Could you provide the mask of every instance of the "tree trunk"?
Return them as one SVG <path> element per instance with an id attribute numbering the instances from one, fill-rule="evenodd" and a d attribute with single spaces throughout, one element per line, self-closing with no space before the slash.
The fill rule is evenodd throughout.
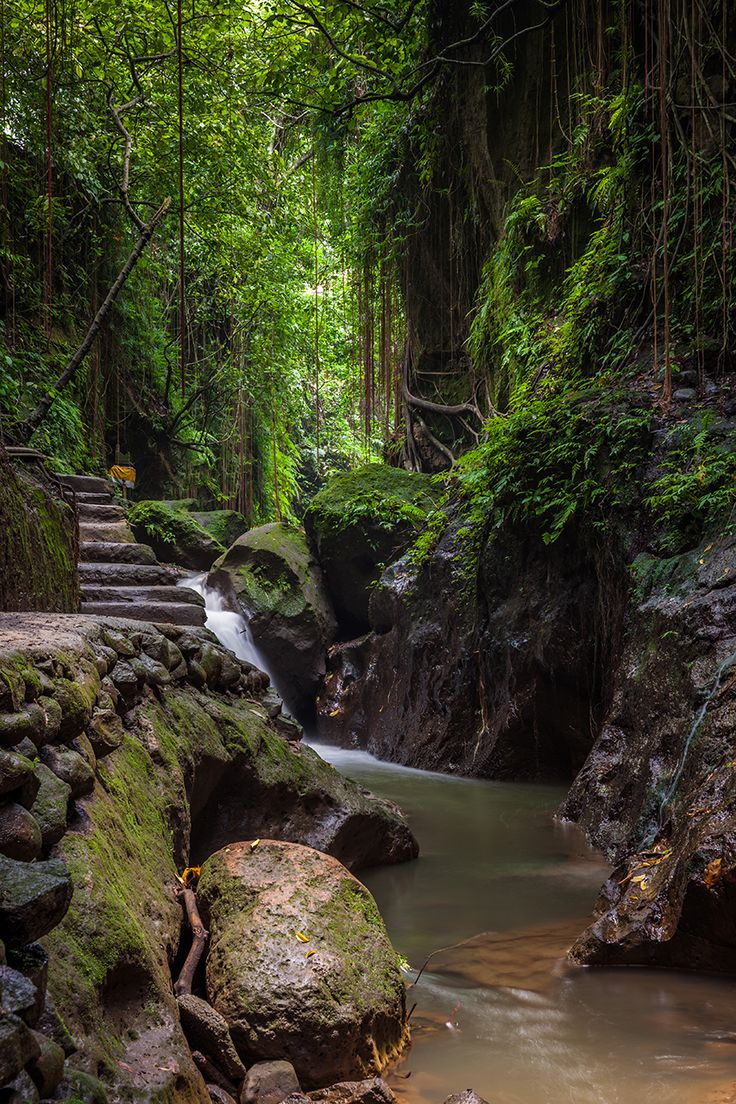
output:
<path id="1" fill-rule="evenodd" d="M 17 436 L 21 444 L 26 444 L 44 419 L 56 398 L 72 379 L 93 345 L 95 340 L 119 294 L 152 236 L 157 225 L 169 209 L 171 199 L 167 198 L 143 228 L 124 266 L 121 270 L 94 318 L 82 342 L 49 393 L 45 395 L 27 419 L 19 425 Z"/>

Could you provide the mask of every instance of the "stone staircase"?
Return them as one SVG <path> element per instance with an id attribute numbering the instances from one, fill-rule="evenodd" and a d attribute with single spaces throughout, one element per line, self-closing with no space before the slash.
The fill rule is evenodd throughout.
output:
<path id="1" fill-rule="evenodd" d="M 81 613 L 130 618 L 158 623 L 201 626 L 205 621 L 204 602 L 200 595 L 188 588 L 176 586 L 177 572 L 159 563 L 152 549 L 147 545 L 137 543 L 122 507 L 115 503 L 111 485 L 102 478 L 74 475 L 58 475 L 58 479 L 75 497 L 79 519 L 79 572 L 82 598 Z"/>

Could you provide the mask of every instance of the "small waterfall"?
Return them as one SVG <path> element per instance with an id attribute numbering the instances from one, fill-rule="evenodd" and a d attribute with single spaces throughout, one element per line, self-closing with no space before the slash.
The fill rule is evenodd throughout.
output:
<path id="1" fill-rule="evenodd" d="M 178 585 L 184 586 L 195 591 L 204 598 L 206 614 L 206 627 L 212 631 L 219 641 L 239 658 L 247 661 L 270 675 L 261 655 L 253 643 L 246 619 L 239 613 L 226 609 L 223 597 L 218 590 L 207 585 L 207 572 L 203 572 L 180 580 Z"/>
<path id="2" fill-rule="evenodd" d="M 663 814 L 665 809 L 673 798 L 683 773 L 690 747 L 704 720 L 710 703 L 720 689 L 724 673 L 736 662 L 736 652 L 725 658 L 718 668 L 712 685 L 696 714 L 685 742 L 679 761 L 660 804 L 658 818 L 659 827 L 662 828 Z"/>

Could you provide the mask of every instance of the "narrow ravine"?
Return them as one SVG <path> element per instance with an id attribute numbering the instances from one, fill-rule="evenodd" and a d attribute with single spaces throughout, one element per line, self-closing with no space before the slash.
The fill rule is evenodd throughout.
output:
<path id="1" fill-rule="evenodd" d="M 586 923 L 607 869 L 575 828 L 555 820 L 553 814 L 564 795 L 563 787 L 462 779 L 387 764 L 368 754 L 319 744 L 315 749 L 347 777 L 402 806 L 421 845 L 419 861 L 363 871 L 362 879 L 374 894 L 394 944 L 409 962 L 408 980 L 432 957 L 409 994 L 413 1032 L 413 1047 L 389 1079 L 393 1090 L 407 1102 L 438 1104 L 449 1094 L 469 1085 L 494 1104 L 637 1104 L 646 1099 L 674 1104 L 726 1104 L 736 1073 L 736 1034 L 732 1025 L 732 983 L 711 977 L 641 969 L 574 969 L 565 964 L 565 951 Z M 201 576 L 185 580 L 207 601 L 207 626 L 239 655 L 263 666 L 241 615 L 223 610 L 221 600 Z"/>

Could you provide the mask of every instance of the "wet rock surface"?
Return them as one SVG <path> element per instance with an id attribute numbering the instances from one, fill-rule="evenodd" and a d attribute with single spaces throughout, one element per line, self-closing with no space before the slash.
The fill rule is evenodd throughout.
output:
<path id="1" fill-rule="evenodd" d="M 337 860 L 299 845 L 263 840 L 255 846 L 248 842 L 235 844 L 210 857 L 203 865 L 197 896 L 209 924 L 211 940 L 207 963 L 207 992 L 214 1007 L 226 1018 L 237 1050 L 246 1063 L 256 1057 L 291 1060 L 302 1085 L 313 1088 L 378 1072 L 401 1050 L 408 1038 L 404 988 L 397 960 L 371 895 Z"/>
<path id="2" fill-rule="evenodd" d="M 643 556 L 634 564 L 635 584 L 624 652 L 618 674 L 612 707 L 586 763 L 574 783 L 560 813 L 583 824 L 592 839 L 617 865 L 598 902 L 596 920 L 572 948 L 574 961 L 592 964 L 641 964 L 736 972 L 733 874 L 736 869 L 736 782 L 734 766 L 736 711 L 736 539 L 715 541 L 665 563 Z"/>
<path id="3" fill-rule="evenodd" d="M 282 688 L 290 709 L 298 713 L 309 713 L 325 669 L 325 652 L 335 637 L 336 623 L 325 589 L 320 568 L 311 554 L 302 530 L 282 523 L 273 523 L 245 532 L 214 565 L 207 582 L 229 596 L 234 608 L 242 607 L 247 617 L 253 640 Z"/>

